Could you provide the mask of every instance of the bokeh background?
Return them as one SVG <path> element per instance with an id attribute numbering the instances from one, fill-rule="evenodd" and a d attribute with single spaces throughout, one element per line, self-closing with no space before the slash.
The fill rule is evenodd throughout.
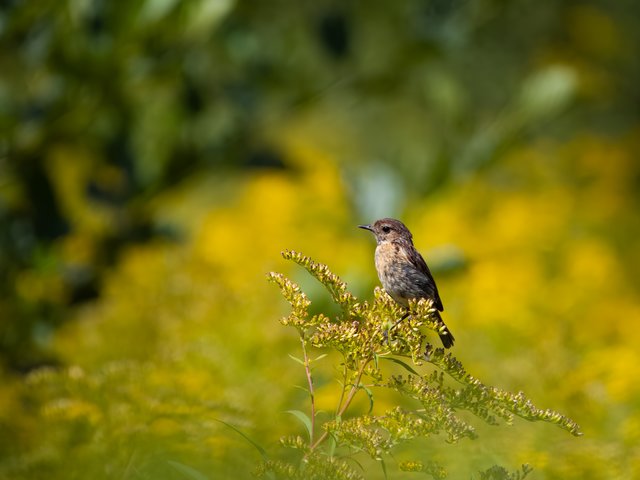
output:
<path id="1" fill-rule="evenodd" d="M 534 479 L 640 479 L 640 71 L 640 3 L 632 1 L 449 0 L 273 2 L 145 0 L 125 2 L 69 0 L 9 1 L 0 8 L 0 479 L 123 478 L 187 478 L 170 461 L 189 466 L 211 478 L 249 478 L 261 456 L 245 439 L 217 420 L 236 426 L 277 457 L 279 435 L 304 433 L 286 409 L 307 409 L 303 371 L 286 354 L 297 354 L 297 336 L 277 323 L 288 307 L 264 276 L 270 269 L 284 272 L 303 285 L 319 311 L 335 311 L 318 284 L 278 256 L 283 248 L 295 249 L 329 265 L 361 299 L 370 298 L 376 282 L 372 237 L 354 226 L 385 216 L 399 217 L 411 228 L 438 281 L 448 323 L 458 340 L 454 352 L 470 372 L 490 385 L 527 394 L 539 407 L 556 409 L 581 423 L 585 435 L 577 439 L 554 427 L 518 421 L 512 428 L 479 427 L 481 439 L 451 446 L 436 439 L 410 447 L 412 458 L 441 461 L 453 478 L 468 478 L 496 463 L 512 468 L 531 463 Z M 330 360 L 317 378 L 320 407 L 331 408 L 336 389 Z M 383 478 L 375 464 L 364 477 Z M 391 477 L 402 479 L 393 462 L 388 462 Z"/>

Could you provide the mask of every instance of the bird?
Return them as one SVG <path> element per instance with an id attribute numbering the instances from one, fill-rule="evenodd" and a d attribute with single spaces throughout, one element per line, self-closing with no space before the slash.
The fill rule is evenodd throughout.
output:
<path id="1" fill-rule="evenodd" d="M 436 319 L 441 325 L 439 335 L 443 345 L 447 349 L 453 346 L 455 339 L 444 322 L 440 313 L 444 308 L 434 279 L 424 259 L 414 246 L 412 233 L 401 221 L 391 218 L 383 218 L 371 224 L 357 226 L 372 232 L 376 238 L 375 263 L 378 276 L 384 289 L 395 302 L 408 309 L 410 299 L 420 299 L 424 298 L 432 301 L 435 311 Z M 401 321 L 409 315 L 408 311 L 397 323 Z"/>

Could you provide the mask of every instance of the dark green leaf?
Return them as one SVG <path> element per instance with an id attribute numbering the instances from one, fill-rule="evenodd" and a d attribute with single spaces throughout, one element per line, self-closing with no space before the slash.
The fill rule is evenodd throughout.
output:
<path id="1" fill-rule="evenodd" d="M 256 442 L 244 433 L 238 429 L 236 427 L 221 420 L 216 420 L 229 428 L 230 428 L 239 434 L 252 445 L 256 448 L 263 458 L 267 461 L 268 457 L 266 450 L 262 447 Z"/>
<path id="2" fill-rule="evenodd" d="M 301 411 L 297 410 L 289 410 L 285 412 L 294 416 L 305 426 L 307 430 L 309 435 L 310 441 L 313 441 L 312 436 L 312 424 L 311 420 L 308 415 Z"/>
<path id="3" fill-rule="evenodd" d="M 396 358 L 392 357 L 380 357 L 380 359 L 389 361 L 397 364 L 401 366 L 407 370 L 411 373 L 415 375 L 420 376 L 420 374 L 408 364 Z"/>
<path id="4" fill-rule="evenodd" d="M 369 410 L 367 414 L 371 414 L 372 410 L 373 410 L 374 404 L 373 392 L 367 387 L 361 384 L 360 388 L 364 390 L 368 397 L 370 402 L 370 406 Z"/>
<path id="5" fill-rule="evenodd" d="M 386 465 L 383 459 L 380 459 L 381 466 L 384 474 L 384 478 L 387 479 L 388 479 L 388 477 Z"/>

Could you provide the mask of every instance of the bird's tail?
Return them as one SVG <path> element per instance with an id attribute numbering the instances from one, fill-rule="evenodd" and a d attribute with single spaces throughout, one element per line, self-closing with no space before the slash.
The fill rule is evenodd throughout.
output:
<path id="1" fill-rule="evenodd" d="M 439 324 L 440 331 L 439 332 L 439 336 L 441 340 L 444 347 L 448 349 L 452 347 L 454 344 L 455 339 L 448 328 L 445 324 L 441 317 L 439 312 L 436 311 Z"/>

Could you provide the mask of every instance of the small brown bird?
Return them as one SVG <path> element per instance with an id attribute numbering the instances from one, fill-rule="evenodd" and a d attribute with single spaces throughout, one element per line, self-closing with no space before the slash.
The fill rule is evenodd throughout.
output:
<path id="1" fill-rule="evenodd" d="M 407 307 L 409 299 L 418 299 L 425 298 L 433 301 L 433 306 L 437 309 L 436 316 L 445 328 L 439 335 L 445 348 L 450 348 L 454 343 L 454 337 L 444 323 L 439 312 L 444 310 L 435 281 L 424 259 L 414 247 L 411 233 L 403 223 L 395 219 L 385 218 L 377 221 L 371 225 L 362 225 L 358 227 L 371 231 L 375 236 L 377 243 L 375 254 L 375 264 L 378 276 L 386 292 L 400 305 Z M 407 314 L 402 319 L 406 318 Z"/>

